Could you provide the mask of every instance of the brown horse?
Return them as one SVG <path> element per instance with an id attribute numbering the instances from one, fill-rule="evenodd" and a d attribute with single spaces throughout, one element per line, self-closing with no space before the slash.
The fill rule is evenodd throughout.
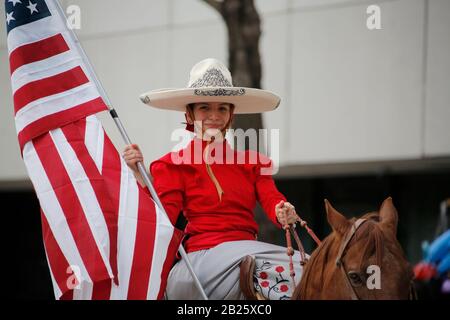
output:
<path id="1" fill-rule="evenodd" d="M 293 293 L 292 299 L 406 299 L 411 298 L 414 291 L 412 284 L 413 272 L 396 237 L 398 215 L 391 198 L 387 198 L 382 204 L 378 214 L 377 212 L 368 213 L 361 218 L 348 220 L 325 200 L 327 219 L 333 231 L 319 246 L 313 253 L 305 266 L 301 281 Z"/>

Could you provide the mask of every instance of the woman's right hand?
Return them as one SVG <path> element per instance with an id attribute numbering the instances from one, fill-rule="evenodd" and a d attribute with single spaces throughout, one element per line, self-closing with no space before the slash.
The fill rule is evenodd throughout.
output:
<path id="1" fill-rule="evenodd" d="M 295 226 L 296 222 L 298 222 L 300 219 L 296 213 L 295 208 L 292 204 L 286 201 L 282 200 L 275 206 L 275 210 L 276 216 L 278 221 L 284 229 L 289 228 L 291 225 Z"/>
<path id="2" fill-rule="evenodd" d="M 140 147 L 136 144 L 132 144 L 130 145 L 126 145 L 126 146 L 122 154 L 129 168 L 136 174 L 140 173 L 139 172 L 137 165 L 138 162 L 144 162 L 144 159 L 142 153 L 139 148 Z"/>

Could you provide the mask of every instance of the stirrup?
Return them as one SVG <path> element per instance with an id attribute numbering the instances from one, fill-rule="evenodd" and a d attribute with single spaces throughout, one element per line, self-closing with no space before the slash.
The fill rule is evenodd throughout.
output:
<path id="1" fill-rule="evenodd" d="M 253 282 L 253 276 L 255 268 L 255 259 L 251 256 L 247 255 L 241 260 L 240 267 L 240 288 L 246 300 L 266 300 L 260 293 L 255 290 Z"/>

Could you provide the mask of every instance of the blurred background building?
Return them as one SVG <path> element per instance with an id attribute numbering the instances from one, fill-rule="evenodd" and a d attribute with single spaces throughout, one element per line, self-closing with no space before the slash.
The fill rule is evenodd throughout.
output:
<path id="1" fill-rule="evenodd" d="M 392 196 L 399 213 L 398 237 L 409 260 L 414 263 L 421 259 L 421 241 L 433 239 L 441 203 L 450 196 L 450 1 L 446 0 L 254 0 L 261 17 L 262 35 L 260 49 L 263 70 L 261 86 L 279 94 L 283 101 L 277 110 L 263 115 L 264 128 L 279 129 L 280 139 L 278 160 L 279 172 L 275 177 L 278 187 L 296 207 L 299 213 L 322 238 L 329 234 L 323 203 L 325 197 L 340 211 L 349 217 L 377 209 L 386 196 Z M 173 130 L 183 127 L 183 113 L 161 111 L 142 105 L 137 96 L 150 89 L 186 86 L 190 69 L 196 62 L 212 56 L 227 63 L 227 30 L 220 15 L 202 0 L 129 0 L 125 6 L 122 0 L 61 0 L 64 9 L 76 4 L 80 9 L 81 29 L 76 31 L 102 83 L 134 142 L 141 146 L 148 164 L 171 150 L 178 142 L 170 140 Z M 2 245 L 9 257 L 8 274 L 19 275 L 8 278 L 11 283 L 10 297 L 52 299 L 52 290 L 42 242 L 39 207 L 21 157 L 14 125 L 5 23 L 0 23 L 0 145 L 1 149 L 0 188 L 4 231 Z M 261 223 L 260 239 L 284 245 L 283 233 L 271 225 L 258 208 L 257 218 Z M 123 149 L 123 143 L 108 113 L 99 116 L 119 150 Z M 371 16 L 366 9 L 372 4 L 380 8 L 381 29 L 369 29 L 366 23 Z M 314 247 L 305 232 L 300 231 L 310 252 Z"/>

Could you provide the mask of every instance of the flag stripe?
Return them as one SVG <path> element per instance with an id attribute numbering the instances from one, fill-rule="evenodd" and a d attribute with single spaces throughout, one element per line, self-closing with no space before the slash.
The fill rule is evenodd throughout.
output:
<path id="1" fill-rule="evenodd" d="M 97 169 L 84 144 L 84 138 L 78 130 L 76 123 L 64 126 L 60 129 L 53 130 L 52 137 L 67 174 L 75 192 L 85 218 L 91 230 L 91 233 L 110 276 L 113 276 L 112 271 L 109 267 L 109 238 L 106 217 L 114 216 L 114 211 L 104 182 Z"/>
<path id="2" fill-rule="evenodd" d="M 79 266 L 81 274 L 80 281 L 92 281 L 85 267 L 71 232 L 62 208 L 48 178 L 41 162 L 38 156 L 36 149 L 42 149 L 41 153 L 46 151 L 46 147 L 42 142 L 43 138 L 39 138 L 27 143 L 24 148 L 23 157 L 31 180 L 33 184 L 43 212 L 46 218 L 54 236 L 62 252 L 71 265 Z M 67 272 L 64 268 L 61 272 Z"/>
<path id="3" fill-rule="evenodd" d="M 107 279 L 102 281 L 94 283 L 92 294 L 92 300 L 108 300 L 110 297 L 111 287 L 112 283 L 110 279 Z"/>
<path id="4" fill-rule="evenodd" d="M 60 297 L 60 300 L 73 300 L 74 298 L 74 292 L 73 290 L 69 290 Z"/>
<path id="5" fill-rule="evenodd" d="M 103 174 L 103 158 L 104 154 L 103 150 L 106 133 L 104 132 L 100 122 L 96 116 L 89 116 L 86 118 L 85 133 L 85 143 L 89 153 L 92 158 L 97 166 L 100 173 Z"/>
<path id="6" fill-rule="evenodd" d="M 89 82 L 89 80 L 80 66 L 74 68 L 62 73 L 46 78 L 38 80 L 28 83 L 16 91 L 13 96 L 15 108 L 15 115 L 22 108 L 31 102 L 39 99 L 45 97 L 60 93 L 82 85 Z"/>
<path id="7" fill-rule="evenodd" d="M 119 281 L 120 287 L 113 287 L 111 298 L 114 299 L 126 299 L 129 291 L 129 284 L 131 275 L 132 263 L 134 255 L 134 247 L 136 236 L 136 231 L 138 220 L 138 196 L 139 192 L 137 183 L 132 173 L 121 158 L 122 174 L 120 182 L 121 183 L 120 192 L 118 238 L 118 263 Z"/>
<path id="8" fill-rule="evenodd" d="M 101 135 L 103 150 L 102 167 L 103 165 L 102 174 L 105 184 L 108 188 L 110 197 L 112 204 L 116 211 L 113 214 L 108 221 L 110 240 L 110 259 L 111 267 L 115 275 L 114 282 L 118 285 L 117 268 L 117 249 L 118 231 L 119 207 L 121 183 L 121 158 L 111 141 L 103 130 L 96 136 Z M 89 137 L 90 140 L 94 140 L 94 137 Z M 97 117 L 95 118 L 98 123 Z"/>
<path id="9" fill-rule="evenodd" d="M 23 65 L 14 72 L 11 76 L 11 85 L 13 94 L 20 88 L 30 82 L 50 77 L 69 70 L 78 66 L 82 65 L 82 59 L 73 51 L 68 51 L 58 55 L 42 60 Z"/>
<path id="10" fill-rule="evenodd" d="M 130 279 L 130 284 L 129 288 L 128 299 L 146 299 L 147 295 L 150 275 L 150 270 L 152 263 L 154 245 L 156 228 L 155 210 L 155 206 L 154 204 L 150 206 L 145 200 L 146 195 L 141 191 L 139 194 L 139 206 L 138 217 L 139 223 L 136 229 L 136 233 L 134 254 Z"/>
<path id="11" fill-rule="evenodd" d="M 85 281 L 81 283 L 79 287 L 74 289 L 73 292 L 73 300 L 92 300 L 93 290 L 93 283 Z"/>
<path id="12" fill-rule="evenodd" d="M 101 175 L 102 173 L 102 160 L 98 160 L 102 158 L 103 152 L 103 144 L 105 133 L 103 132 L 99 122 L 95 116 L 90 116 L 76 123 L 80 129 L 80 132 L 84 132 L 84 142 L 89 154 L 97 168 Z M 116 248 L 117 246 L 115 242 L 117 230 L 117 223 L 111 225 L 108 221 L 107 216 L 104 217 L 107 223 L 110 240 L 110 257 L 109 257 L 114 276 L 114 280 L 117 284 L 118 275 L 117 274 L 117 252 Z M 108 280 L 108 285 L 103 281 L 99 283 L 95 283 L 93 287 L 92 297 L 91 298 L 96 300 L 103 299 L 109 299 L 111 295 L 112 285 L 111 281 Z M 110 200 L 114 203 L 112 196 Z M 113 208 L 117 208 L 115 204 Z"/>
<path id="13" fill-rule="evenodd" d="M 148 287 L 146 298 L 149 299 L 156 299 L 159 292 L 161 277 L 160 279 L 163 263 L 164 261 L 157 256 L 162 252 L 167 252 L 167 247 L 171 238 L 172 230 L 167 233 L 161 232 L 163 227 L 161 217 L 160 210 L 155 204 L 155 226 L 154 243 L 154 247 L 152 251 L 152 263 L 149 276 L 149 282 L 153 285 Z M 169 237 L 169 241 L 165 241 L 165 237 Z M 145 192 L 140 192 L 143 194 Z"/>
<path id="14" fill-rule="evenodd" d="M 53 272 L 50 266 L 50 261 L 46 251 L 45 253 L 47 262 L 49 267 L 49 271 L 52 283 L 53 286 L 55 299 L 57 299 L 61 297 L 62 295 L 62 293 L 53 275 Z M 45 247 L 45 238 L 44 240 L 44 247 L 45 251 L 47 250 Z"/>
<path id="15" fill-rule="evenodd" d="M 91 221 L 97 221 L 101 222 L 101 228 L 107 228 L 109 237 L 104 237 L 113 248 L 108 257 L 111 264 L 112 272 L 115 278 L 117 278 L 117 253 L 116 249 L 117 221 L 117 205 L 116 201 L 113 202 L 112 194 L 107 186 L 108 184 L 105 175 L 102 178 L 95 163 L 89 153 L 84 142 L 85 141 L 86 123 L 85 119 L 76 122 L 74 126 L 66 126 L 62 128 L 62 132 L 70 145 L 82 167 L 80 171 L 84 171 L 91 181 L 90 185 L 92 189 L 95 200 L 91 199 L 86 204 L 90 203 L 93 205 L 92 209 L 97 209 L 99 214 L 103 214 L 103 219 L 97 219 Z M 87 210 L 93 213 L 86 216 L 92 215 L 92 219 L 94 218 L 94 210 Z M 106 250 L 110 251 L 111 249 L 108 245 Z M 96 139 L 96 137 L 91 137 L 91 139 Z M 113 236 L 112 240 L 109 236 Z"/>
<path id="16" fill-rule="evenodd" d="M 178 250 L 183 234 L 181 230 L 171 227 L 173 230 L 172 237 L 170 241 L 166 256 L 164 262 L 163 268 L 161 274 L 161 282 L 158 294 L 156 298 L 159 300 L 164 298 L 165 289 L 167 284 L 167 279 L 170 271 L 172 267 L 174 261 L 174 257 Z"/>
<path id="17" fill-rule="evenodd" d="M 10 69 L 12 75 L 15 70 L 23 65 L 46 59 L 69 50 L 69 48 L 62 35 L 58 34 L 51 37 L 38 41 L 21 46 L 15 49 L 10 55 Z"/>
<path id="18" fill-rule="evenodd" d="M 66 113 L 73 113 L 74 107 L 95 99 L 99 97 L 98 91 L 92 83 L 88 83 L 66 92 L 39 99 L 30 103 L 25 107 L 22 108 L 16 115 L 16 129 L 18 133 L 28 125 L 38 120 L 43 117 L 65 110 L 71 110 Z M 107 109 L 106 105 L 104 105 L 104 109 Z"/>
<path id="19" fill-rule="evenodd" d="M 160 292 L 161 282 L 161 275 L 164 269 L 165 260 L 161 254 L 162 252 L 165 253 L 169 252 L 170 243 L 172 239 L 174 228 L 169 226 L 168 224 L 165 224 L 161 221 L 163 216 L 162 212 L 157 208 L 157 213 L 158 223 L 156 224 L 155 243 L 153 251 L 153 256 L 152 261 L 151 272 L 149 281 L 152 285 L 148 287 L 147 299 L 157 299 Z"/>
<path id="20" fill-rule="evenodd" d="M 44 116 L 28 125 L 18 133 L 18 138 L 21 150 L 22 150 L 26 142 L 40 135 L 43 130 L 49 131 L 60 124 L 64 125 L 88 115 L 103 111 L 107 108 L 101 98 L 99 97 L 68 109 L 64 110 L 45 116 Z"/>
<path id="21" fill-rule="evenodd" d="M 38 155 L 55 193 L 62 208 L 64 215 L 81 256 L 81 257 L 91 279 L 100 280 L 109 278 L 109 274 L 95 240 L 76 192 L 62 160 L 52 138 L 48 134 L 39 138 L 47 150 L 40 149 L 36 149 Z"/>
<path id="22" fill-rule="evenodd" d="M 46 252 L 48 259 L 49 267 L 51 271 L 52 277 L 56 283 L 54 283 L 58 290 L 61 295 L 71 289 L 73 289 L 68 287 L 69 279 L 69 275 L 66 271 L 69 269 L 69 264 L 63 253 L 60 248 L 58 243 L 55 238 L 48 223 L 47 219 L 41 208 L 42 229 L 44 244 Z M 59 296 L 55 297 L 59 299 Z"/>
<path id="23" fill-rule="evenodd" d="M 82 121 L 77 122 L 80 132 L 84 132 L 84 142 L 88 151 L 89 155 L 97 169 L 101 173 L 104 180 L 104 184 L 107 189 L 112 208 L 114 208 L 114 213 L 107 216 L 103 210 L 105 220 L 107 223 L 110 241 L 110 254 L 109 258 L 114 277 L 114 283 L 118 286 L 117 255 L 118 211 L 119 207 L 120 182 L 121 174 L 121 168 L 120 157 L 115 148 L 105 133 L 98 119 L 94 116 L 90 116 Z M 97 290 L 106 290 L 103 294 L 109 297 L 111 293 L 111 285 L 107 286 L 104 285 L 99 289 L 94 284 L 94 294 L 98 296 Z M 103 165 L 105 169 L 103 172 Z"/>

